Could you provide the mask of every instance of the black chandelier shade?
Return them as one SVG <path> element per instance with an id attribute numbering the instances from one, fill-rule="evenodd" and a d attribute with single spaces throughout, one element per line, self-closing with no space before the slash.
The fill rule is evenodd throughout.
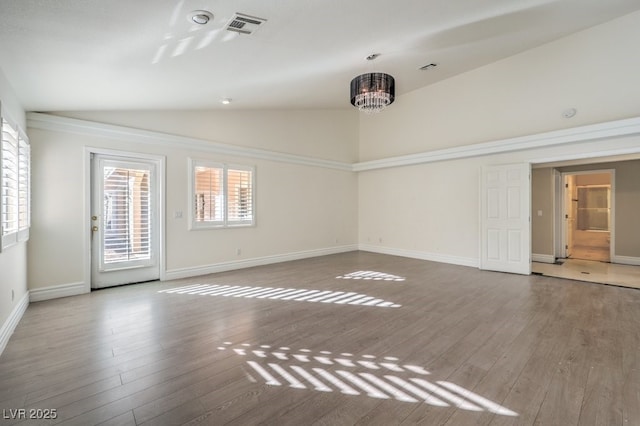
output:
<path id="1" fill-rule="evenodd" d="M 353 78 L 350 85 L 350 90 L 351 104 L 362 109 L 361 103 L 362 95 L 371 94 L 375 97 L 379 97 L 384 100 L 385 106 L 389 105 L 394 102 L 395 94 L 395 80 L 391 75 L 384 73 L 366 73 Z"/>

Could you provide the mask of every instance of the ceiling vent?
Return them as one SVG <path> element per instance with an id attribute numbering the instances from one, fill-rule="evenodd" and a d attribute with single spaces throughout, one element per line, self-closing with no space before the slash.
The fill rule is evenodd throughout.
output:
<path id="1" fill-rule="evenodd" d="M 226 30 L 236 32 L 242 34 L 251 34 L 255 32 L 263 23 L 267 21 L 266 19 L 256 17 L 240 13 L 236 13 L 232 18 L 227 25 Z"/>
<path id="2" fill-rule="evenodd" d="M 430 64 L 425 65 L 419 68 L 419 70 L 428 70 L 437 66 L 438 65 L 434 63 L 430 63 Z"/>

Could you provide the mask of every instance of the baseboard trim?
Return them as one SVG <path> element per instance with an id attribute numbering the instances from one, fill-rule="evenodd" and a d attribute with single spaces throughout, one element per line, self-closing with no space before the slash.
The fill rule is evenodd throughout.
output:
<path id="1" fill-rule="evenodd" d="M 611 260 L 612 263 L 630 265 L 636 266 L 640 266 L 640 257 L 621 256 L 615 255 Z"/>
<path id="2" fill-rule="evenodd" d="M 2 354 L 8 343 L 10 338 L 18 324 L 22 318 L 29 304 L 30 297 L 28 290 L 16 305 L 7 319 L 0 329 L 0 355 Z"/>
<path id="3" fill-rule="evenodd" d="M 535 262 L 545 263 L 554 264 L 556 260 L 555 256 L 546 254 L 534 254 L 536 253 L 532 254 L 532 261 Z"/>
<path id="4" fill-rule="evenodd" d="M 470 267 L 479 268 L 479 261 L 478 259 L 455 256 L 432 253 L 412 250 L 384 247 L 365 244 L 359 244 L 359 250 L 377 253 L 424 260 Z"/>
<path id="5" fill-rule="evenodd" d="M 59 298 L 63 297 L 74 296 L 87 293 L 90 291 L 82 281 L 77 283 L 72 283 L 34 289 L 30 290 L 30 301 L 35 302 Z"/>
<path id="6" fill-rule="evenodd" d="M 164 276 L 166 280 L 180 279 L 228 271 L 289 261 L 335 254 L 348 252 L 358 250 L 358 245 L 346 245 L 335 247 L 302 251 L 278 255 L 267 256 L 236 261 L 224 262 L 196 267 L 167 270 Z"/>

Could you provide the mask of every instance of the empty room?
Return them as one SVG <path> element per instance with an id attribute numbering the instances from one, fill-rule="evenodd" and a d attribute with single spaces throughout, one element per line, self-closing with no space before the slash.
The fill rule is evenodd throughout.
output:
<path id="1" fill-rule="evenodd" d="M 5 425 L 413 425 L 640 425 L 640 146 L 640 4 L 635 0 L 467 0 L 239 1 L 199 0 L 79 1 L 3 0 L 0 4 L 0 113 L 2 132 L 0 191 L 0 424 Z"/>

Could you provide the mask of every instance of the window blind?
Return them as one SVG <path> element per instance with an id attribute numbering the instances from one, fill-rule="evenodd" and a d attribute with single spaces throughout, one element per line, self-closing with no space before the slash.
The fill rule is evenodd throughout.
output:
<path id="1" fill-rule="evenodd" d="M 253 187 L 252 170 L 248 169 L 234 169 L 230 168 L 227 172 L 227 195 L 229 208 L 228 211 L 228 219 L 229 223 L 251 223 L 253 219 Z"/>
<path id="2" fill-rule="evenodd" d="M 23 139 L 19 140 L 18 186 L 18 227 L 21 232 L 28 229 L 30 226 L 30 164 L 30 145 Z"/>
<path id="3" fill-rule="evenodd" d="M 19 221 L 18 209 L 19 189 L 19 154 L 18 131 L 5 120 L 2 120 L 2 127 L 2 212 L 1 219 L 2 225 L 3 247 L 4 245 L 4 237 L 13 233 L 17 233 Z"/>
<path id="4" fill-rule="evenodd" d="M 223 223 L 224 219 L 223 178 L 223 167 L 218 167 L 196 166 L 194 174 L 195 186 L 195 220 L 198 222 Z"/>
<path id="5" fill-rule="evenodd" d="M 134 260 L 146 260 L 151 257 L 149 208 L 150 202 L 149 171 L 123 168 L 104 167 L 104 211 L 103 215 L 104 245 L 104 264 L 116 263 Z"/>

